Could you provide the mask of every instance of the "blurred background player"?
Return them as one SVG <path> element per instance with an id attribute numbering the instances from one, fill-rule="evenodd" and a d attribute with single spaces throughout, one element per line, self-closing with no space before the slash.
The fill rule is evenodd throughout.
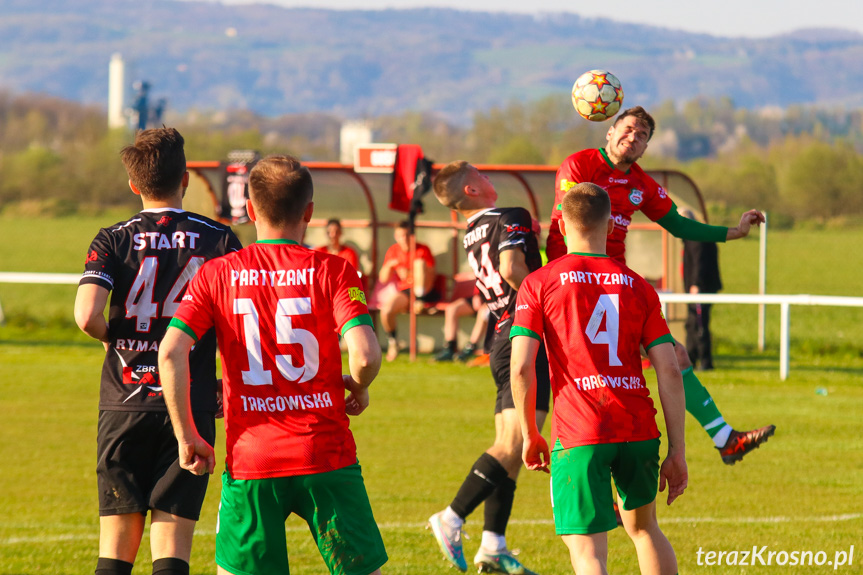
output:
<path id="1" fill-rule="evenodd" d="M 412 266 L 410 259 L 409 233 L 410 223 L 403 220 L 394 230 L 395 243 L 387 250 L 377 280 L 383 284 L 393 281 L 394 285 L 383 289 L 380 294 L 380 305 L 381 321 L 388 338 L 388 344 L 386 356 L 387 361 L 395 360 L 399 352 L 397 337 L 397 314 L 408 312 L 410 301 L 409 292 L 412 284 L 416 298 L 416 312 L 421 311 L 425 303 L 433 303 L 440 300 L 441 295 L 433 287 L 435 276 L 435 259 L 429 247 L 424 244 L 416 243 L 415 259 Z M 409 279 L 409 271 L 413 268 L 413 285 Z"/>
<path id="2" fill-rule="evenodd" d="M 691 294 L 708 293 L 718 293 L 722 288 L 718 258 L 718 248 L 716 243 L 684 240 L 683 259 L 683 270 L 684 290 Z M 714 369 L 712 353 L 712 339 L 710 329 L 710 321 L 712 304 L 705 303 L 687 304 L 686 337 L 686 346 L 691 363 L 695 369 L 706 370 Z M 687 209 L 680 209 L 681 215 L 690 219 L 695 219 L 694 213 Z"/>
<path id="3" fill-rule="evenodd" d="M 348 246 L 341 243 L 342 231 L 341 220 L 333 218 L 328 220 L 326 226 L 326 233 L 328 240 L 327 244 L 314 248 L 318 251 L 336 255 L 345 259 L 359 272 L 359 259 L 355 250 Z"/>
<path id="4" fill-rule="evenodd" d="M 207 477 L 194 477 L 179 468 L 177 447 L 162 394 L 157 364 L 159 343 L 191 280 L 204 262 L 242 248 L 230 228 L 202 216 L 182 210 L 182 201 L 188 182 L 183 138 L 173 127 L 138 132 L 134 143 L 120 152 L 132 192 L 140 196 L 144 209 L 129 220 L 101 229 L 91 244 L 75 302 L 75 321 L 84 332 L 103 343 L 106 351 L 101 380 L 97 440 L 100 531 L 96 575 L 129 575 L 143 535 L 147 511 L 151 510 L 150 540 L 154 575 L 188 574 L 193 532 L 207 489 Z M 191 379 L 191 409 L 205 441 L 214 442 L 216 401 L 215 335 L 211 331 L 203 334 L 190 359 Z M 108 323 L 103 315 L 111 294 Z"/>
<path id="5" fill-rule="evenodd" d="M 556 175 L 555 197 L 546 249 L 549 262 L 565 254 L 566 246 L 558 224 L 561 218 L 560 203 L 564 194 L 578 183 L 595 183 L 607 191 L 611 200 L 614 229 L 608 240 L 608 255 L 625 264 L 625 240 L 632 214 L 638 209 L 677 238 L 708 242 L 724 242 L 748 236 L 751 226 L 764 222 L 764 214 L 754 209 L 743 214 L 737 227 L 712 226 L 682 217 L 666 191 L 641 169 L 636 162 L 645 152 L 655 129 L 654 119 L 640 106 L 621 112 L 606 134 L 607 148 L 578 151 L 564 160 Z M 683 376 L 687 410 L 694 416 L 714 442 L 724 463 L 732 465 L 773 436 L 776 427 L 771 425 L 745 432 L 735 431 L 724 419 L 710 395 L 694 373 L 686 348 L 679 342 L 675 342 L 675 351 Z"/>
<path id="6" fill-rule="evenodd" d="M 510 387 L 510 346 L 509 334 L 515 309 L 517 291 L 526 275 L 542 266 L 538 243 L 529 212 L 523 208 L 496 208 L 497 192 L 488 177 L 466 162 L 458 161 L 446 165 L 434 179 L 434 194 L 443 206 L 456 210 L 468 221 L 463 245 L 477 280 L 476 284 L 490 312 L 490 324 L 484 346 L 490 354 L 490 366 L 497 389 L 495 405 L 495 442 L 475 462 L 450 505 L 430 518 L 429 525 L 445 557 L 461 571 L 467 571 L 462 542 L 462 527 L 467 517 L 484 501 L 484 524 L 481 545 L 473 560 L 481 572 L 532 575 L 507 548 L 505 534 L 512 509 L 517 478 L 522 465 L 522 434 Z M 543 352 L 536 363 L 538 387 L 535 416 L 537 426 L 541 428 L 547 415 L 549 398 L 548 365 Z"/>
<path id="7" fill-rule="evenodd" d="M 365 488 L 347 415 L 359 415 L 369 404 L 368 388 L 380 368 L 380 351 L 357 272 L 345 259 L 312 250 L 299 245 L 314 211 L 312 174 L 294 157 L 272 156 L 259 162 L 250 173 L 249 217 L 255 222 L 258 241 L 246 249 L 203 266 L 167 331 L 159 356 L 166 398 L 180 450 L 180 465 L 198 475 L 214 472 L 214 454 L 211 445 L 201 439 L 188 409 L 188 353 L 202 335 L 215 326 L 222 360 L 227 454 L 216 537 L 216 561 L 219 573 L 270 575 L 290 573 L 283 524 L 292 512 L 305 519 L 330 573 L 345 575 L 378 574 L 387 557 Z M 338 334 L 347 341 L 349 373 L 343 376 Z"/>
<path id="8" fill-rule="evenodd" d="M 444 347 L 435 357 L 435 361 L 450 361 L 455 360 L 466 362 L 473 359 L 481 345 L 481 341 L 485 338 L 489 314 L 487 305 L 483 302 L 481 296 L 477 293 L 469 298 L 461 298 L 449 303 L 444 311 L 444 334 L 445 342 Z M 460 352 L 457 347 L 458 324 L 459 318 L 476 314 L 476 319 L 470 335 L 469 341 Z"/>
<path id="9" fill-rule="evenodd" d="M 619 495 L 623 525 L 636 546 L 641 574 L 676 575 L 677 563 L 673 548 L 658 526 L 656 515 L 657 478 L 660 491 L 668 487 L 668 505 L 685 491 L 688 479 L 684 442 L 685 402 L 682 380 L 669 331 L 656 292 L 643 278 L 605 253 L 606 238 L 614 229 L 608 193 L 595 184 L 583 183 L 572 188 L 562 199 L 563 226 L 571 252 L 526 277 L 519 292 L 514 324 L 511 330 L 513 395 L 524 435 L 523 459 L 528 468 L 552 473 L 552 502 L 556 530 L 569 549 L 573 570 L 580 575 L 602 575 L 607 574 L 608 532 L 617 526 L 609 484 L 612 476 Z M 551 453 L 535 422 L 536 385 L 535 368 L 536 354 L 544 340 L 548 348 L 554 400 Z M 668 439 L 668 456 L 659 467 L 660 434 L 655 422 L 656 412 L 641 369 L 640 347 L 646 349 L 656 372 Z"/>

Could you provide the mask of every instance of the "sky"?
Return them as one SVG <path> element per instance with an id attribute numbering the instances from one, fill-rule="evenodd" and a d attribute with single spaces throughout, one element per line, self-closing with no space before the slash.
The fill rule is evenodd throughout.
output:
<path id="1" fill-rule="evenodd" d="M 618 21 L 639 23 L 719 36 L 758 38 L 776 35 L 804 28 L 821 27 L 848 29 L 863 34 L 863 0 L 822 0 L 815 2 L 807 0 L 728 0 L 707 2 L 699 0 L 618 0 L 614 2 L 577 2 L 573 0 L 313 0 L 221 0 L 228 4 L 261 2 L 293 7 L 305 7 L 364 10 L 395 8 L 440 7 L 495 12 L 501 11 L 526 13 L 571 12 L 584 17 L 607 18 Z M 609 9 L 616 9 L 617 13 L 610 13 Z"/>

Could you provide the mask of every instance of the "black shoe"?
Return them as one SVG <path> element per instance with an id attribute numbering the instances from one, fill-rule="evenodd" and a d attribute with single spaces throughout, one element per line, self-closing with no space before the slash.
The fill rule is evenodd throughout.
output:
<path id="1" fill-rule="evenodd" d="M 434 356 L 434 360 L 438 362 L 446 362 L 453 361 L 456 355 L 455 350 L 447 347 Z"/>
<path id="2" fill-rule="evenodd" d="M 473 358 L 475 354 L 476 348 L 473 344 L 468 344 L 454 357 L 461 362 L 465 362 Z"/>

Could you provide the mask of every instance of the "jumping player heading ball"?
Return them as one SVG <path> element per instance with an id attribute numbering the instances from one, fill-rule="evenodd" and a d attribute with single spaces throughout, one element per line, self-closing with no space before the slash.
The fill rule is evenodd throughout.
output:
<path id="1" fill-rule="evenodd" d="M 755 209 L 744 212 L 737 227 L 712 226 L 682 217 L 664 189 L 641 169 L 636 162 L 645 152 L 655 127 L 654 119 L 641 106 L 625 110 L 617 117 L 606 135 L 607 148 L 583 150 L 566 158 L 557 172 L 554 203 L 546 252 L 550 262 L 568 252 L 560 229 L 561 205 L 564 194 L 579 183 L 593 183 L 606 190 L 610 197 L 614 228 L 608 239 L 608 256 L 625 263 L 625 240 L 633 212 L 639 210 L 677 238 L 707 242 L 723 242 L 746 237 L 751 228 L 765 221 L 764 215 Z M 724 419 L 710 395 L 695 375 L 685 347 L 675 341 L 675 353 L 682 371 L 687 409 L 699 422 L 717 447 L 723 462 L 733 464 L 763 443 L 774 433 L 775 426 L 771 425 L 745 432 L 735 431 Z"/>

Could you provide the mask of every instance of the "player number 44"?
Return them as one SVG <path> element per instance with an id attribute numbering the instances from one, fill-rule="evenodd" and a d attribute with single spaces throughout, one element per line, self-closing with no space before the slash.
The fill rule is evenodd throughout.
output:
<path id="1" fill-rule="evenodd" d="M 477 262 L 476 258 L 472 252 L 468 252 L 468 262 L 474 272 L 475 276 L 479 279 L 477 285 L 487 300 L 491 299 L 489 290 L 493 291 L 496 297 L 502 296 L 504 292 L 502 286 L 503 281 L 499 272 L 495 270 L 492 262 L 489 256 L 490 242 L 486 242 L 481 245 L 481 261 Z"/>
<path id="2" fill-rule="evenodd" d="M 181 302 L 181 297 L 189 283 L 206 260 L 202 257 L 192 257 L 178 276 L 161 306 L 161 314 L 159 309 L 160 303 L 154 300 L 154 292 L 157 282 L 158 258 L 150 256 L 144 258 L 134 281 L 125 300 L 126 319 L 136 317 L 136 331 L 146 333 L 150 331 L 152 321 L 157 317 L 170 318 L 174 316 Z"/>

